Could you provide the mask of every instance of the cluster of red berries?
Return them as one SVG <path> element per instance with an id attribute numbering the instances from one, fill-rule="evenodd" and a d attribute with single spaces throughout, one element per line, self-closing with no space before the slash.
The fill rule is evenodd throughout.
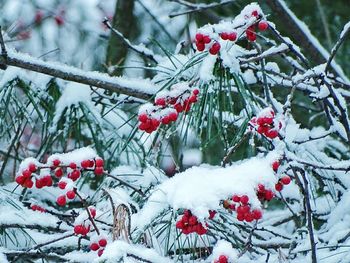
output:
<path id="1" fill-rule="evenodd" d="M 46 209 L 38 205 L 32 204 L 30 207 L 33 211 L 46 212 Z"/>
<path id="2" fill-rule="evenodd" d="M 263 184 L 259 184 L 257 188 L 257 196 L 260 201 L 271 201 L 275 196 L 274 192 L 272 190 L 266 189 L 264 185 Z"/>
<path id="3" fill-rule="evenodd" d="M 81 224 L 74 226 L 74 232 L 76 235 L 80 235 L 85 236 L 90 232 L 90 225 L 85 226 L 84 224 Z"/>
<path id="4" fill-rule="evenodd" d="M 207 35 L 201 33 L 197 33 L 195 36 L 195 42 L 197 50 L 200 51 L 200 52 L 205 50 L 206 46 L 206 44 L 209 48 L 209 53 L 213 55 L 214 55 L 218 54 L 221 48 L 221 46 L 219 42 L 217 41 L 212 41 L 212 39 Z"/>
<path id="5" fill-rule="evenodd" d="M 228 263 L 229 261 L 228 262 L 228 257 L 225 255 L 221 255 L 217 258 L 219 259 L 214 260 L 214 263 Z"/>
<path id="6" fill-rule="evenodd" d="M 245 33 L 248 40 L 253 42 L 254 41 L 256 40 L 256 28 L 257 28 L 261 31 L 266 31 L 268 28 L 268 22 L 264 20 L 260 20 L 259 22 L 252 25 L 248 27 Z M 254 10 L 251 15 L 252 16 L 257 18 L 258 19 L 262 18 L 261 17 L 261 16 L 257 10 Z"/>
<path id="7" fill-rule="evenodd" d="M 246 195 L 238 196 L 240 195 L 233 195 L 232 200 L 232 201 L 237 203 L 239 204 L 236 208 L 237 215 L 237 219 L 240 221 L 252 222 L 254 220 L 258 220 L 262 218 L 262 210 L 258 209 L 251 210 L 251 207 L 249 203 L 249 197 Z"/>
<path id="8" fill-rule="evenodd" d="M 176 222 L 176 228 L 180 229 L 181 230 L 183 234 L 187 235 L 192 233 L 196 233 L 199 235 L 203 235 L 207 233 L 207 229 L 205 228 L 204 227 L 201 222 L 199 222 L 196 216 L 192 214 L 190 210 L 185 210 L 184 213 L 179 221 Z"/>
<path id="9" fill-rule="evenodd" d="M 220 36 L 222 40 L 228 40 L 233 42 L 236 41 L 237 37 L 237 33 L 235 32 L 229 32 L 231 33 L 226 32 L 222 32 L 221 34 L 220 32 Z"/>
<path id="10" fill-rule="evenodd" d="M 284 185 L 286 185 L 290 184 L 291 180 L 290 176 L 286 175 L 282 177 L 281 177 L 277 183 L 275 185 L 275 190 L 279 192 L 283 190 Z M 278 169 L 280 165 L 280 162 L 278 161 L 274 161 L 272 164 L 273 171 L 274 170 L 277 174 Z"/>
<path id="11" fill-rule="evenodd" d="M 74 226 L 74 232 L 77 236 L 78 235 L 86 236 L 90 231 L 91 225 L 90 227 L 90 222 L 84 222 L 89 219 L 88 218 L 82 223 L 80 223 Z M 89 212 L 93 220 L 96 216 L 96 209 L 93 207 L 89 207 Z"/>
<path id="12" fill-rule="evenodd" d="M 17 184 L 21 185 L 24 187 L 28 188 L 32 188 L 34 184 L 33 180 L 32 179 L 32 173 L 34 173 L 37 171 L 37 167 L 34 163 L 30 163 L 26 169 L 23 169 L 20 175 L 16 176 L 15 180 Z"/>
<path id="13" fill-rule="evenodd" d="M 107 239 L 103 237 L 101 238 L 100 239 L 95 241 L 90 244 L 90 249 L 93 251 L 98 251 L 97 253 L 99 257 L 102 256 L 102 255 L 104 251 L 104 247 L 106 247 L 107 243 Z"/>
<path id="14" fill-rule="evenodd" d="M 145 109 L 141 109 L 138 116 L 139 124 L 139 129 L 148 133 L 151 133 L 156 130 L 161 124 L 166 125 L 176 121 L 178 117 L 178 114 L 184 111 L 187 112 L 191 109 L 191 104 L 197 102 L 197 97 L 199 93 L 198 88 L 193 90 L 186 90 L 178 96 L 172 96 L 163 92 L 164 96 L 156 97 L 154 105 L 145 105 L 148 107 Z"/>
<path id="15" fill-rule="evenodd" d="M 282 126 L 281 122 L 276 123 L 275 118 L 275 113 L 272 109 L 268 108 L 266 111 L 266 109 L 262 111 L 258 117 L 254 117 L 250 120 L 250 124 L 254 127 L 259 134 L 263 134 L 264 135 L 268 138 L 273 139 L 279 136 L 279 130 L 280 130 Z"/>
<path id="16" fill-rule="evenodd" d="M 59 206 L 65 206 L 67 201 L 67 198 L 71 200 L 73 200 L 76 196 L 76 190 L 74 187 L 72 190 L 68 190 L 65 194 L 66 195 L 61 195 L 57 197 L 56 201 Z M 58 186 L 59 186 L 60 189 L 65 188 L 65 186 L 63 187 L 64 184 L 66 184 L 66 182 L 62 182 L 64 181 L 60 182 Z"/>

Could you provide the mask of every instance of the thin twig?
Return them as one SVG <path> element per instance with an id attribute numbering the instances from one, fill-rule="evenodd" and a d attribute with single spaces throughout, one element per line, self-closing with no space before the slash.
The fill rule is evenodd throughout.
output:
<path id="1" fill-rule="evenodd" d="M 116 29 L 112 27 L 112 26 L 109 22 L 108 18 L 106 18 L 103 20 L 103 24 L 111 30 L 119 39 L 123 41 L 123 43 L 127 45 L 130 49 L 143 56 L 151 60 L 156 63 L 158 63 L 158 60 L 154 57 L 153 52 L 145 47 L 140 48 L 140 47 L 134 45 L 120 32 Z"/>
<path id="2" fill-rule="evenodd" d="M 106 172 L 104 172 L 104 174 L 111 178 L 114 178 L 112 179 L 116 180 L 123 185 L 124 185 L 132 189 L 138 193 L 143 196 L 145 196 L 145 194 L 140 190 L 126 182 L 113 175 Z"/>
<path id="3" fill-rule="evenodd" d="M 326 74 L 328 72 L 331 65 L 331 63 L 336 54 L 336 53 L 341 45 L 345 40 L 348 35 L 349 35 L 350 31 L 350 20 L 344 27 L 345 33 L 343 30 L 338 40 L 335 45 L 331 51 L 331 53 L 326 65 L 325 70 Z"/>
<path id="4" fill-rule="evenodd" d="M 206 4 L 196 5 L 197 6 L 191 5 L 193 6 L 188 5 L 187 7 L 192 8 L 192 9 L 181 12 L 173 13 L 169 14 L 170 19 L 171 18 L 182 15 L 198 12 L 200 12 L 208 9 L 217 7 L 225 5 L 230 4 L 236 1 L 237 0 L 224 0 L 218 3 L 213 3 L 205 5 Z M 172 1 L 175 2 L 179 2 L 177 1 Z M 182 2 L 184 2 L 183 0 Z"/>

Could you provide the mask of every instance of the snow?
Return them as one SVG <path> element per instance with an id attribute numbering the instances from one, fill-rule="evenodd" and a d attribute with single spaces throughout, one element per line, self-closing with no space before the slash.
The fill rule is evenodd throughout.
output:
<path id="1" fill-rule="evenodd" d="M 103 262 L 110 263 L 122 261 L 127 262 L 128 255 L 133 255 L 142 259 L 150 261 L 156 263 L 163 263 L 172 262 L 170 259 L 163 257 L 157 253 L 154 249 L 147 248 L 140 245 L 132 245 L 120 240 L 117 240 L 112 243 L 107 245 L 102 256 L 93 262 Z"/>
<path id="2" fill-rule="evenodd" d="M 269 189 L 274 189 L 274 183 L 276 179 L 270 164 L 279 157 L 276 152 L 272 152 L 266 158 L 260 158 L 256 157 L 226 168 L 205 165 L 189 168 L 184 172 L 177 174 L 173 177 L 159 185 L 155 189 L 140 212 L 133 216 L 133 228 L 137 228 L 141 230 L 150 223 L 161 213 L 170 206 L 175 210 L 182 208 L 188 209 L 201 220 L 203 220 L 208 217 L 208 211 L 218 209 L 221 200 L 231 197 L 233 194 L 244 195 L 248 195 L 252 208 L 259 208 L 261 205 L 256 195 L 256 188 L 259 183 L 263 184 Z M 189 192 L 191 197 L 189 199 Z"/>

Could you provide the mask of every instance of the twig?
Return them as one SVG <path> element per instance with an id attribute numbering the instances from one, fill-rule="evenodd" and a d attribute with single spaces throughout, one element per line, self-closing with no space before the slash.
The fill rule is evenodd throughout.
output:
<path id="1" fill-rule="evenodd" d="M 35 246 L 25 251 L 28 252 L 32 250 L 35 250 L 47 245 L 54 243 L 67 238 L 71 237 L 75 235 L 74 233 L 69 233 L 71 234 L 68 234 L 64 236 L 51 240 L 50 241 L 38 244 Z"/>
<path id="2" fill-rule="evenodd" d="M 127 45 L 130 49 L 143 56 L 151 60 L 156 63 L 158 63 L 158 60 L 154 57 L 153 52 L 145 47 L 140 48 L 139 46 L 136 46 L 131 43 L 127 38 L 125 38 L 123 34 L 116 29 L 112 27 L 112 26 L 109 22 L 108 18 L 106 18 L 103 20 L 103 24 L 107 27 L 118 37 L 123 41 L 123 43 Z"/>
<path id="3" fill-rule="evenodd" d="M 113 178 L 113 179 L 118 181 L 120 183 L 132 189 L 138 193 L 143 196 L 145 196 L 145 194 L 140 190 L 126 182 L 113 175 L 106 172 L 103 173 L 106 175 L 107 175 L 107 177 Z"/>
<path id="4" fill-rule="evenodd" d="M 307 218 L 307 222 L 310 241 L 311 249 L 311 253 L 312 263 L 317 263 L 316 246 L 314 235 L 312 212 L 310 201 L 310 199 L 308 181 L 306 178 L 304 171 L 300 169 L 292 167 L 292 170 L 295 176 L 295 178 L 298 178 L 298 170 L 303 180 L 303 186 L 302 184 L 299 186 L 303 187 L 304 200 Z"/>
<path id="5" fill-rule="evenodd" d="M 94 220 L 92 216 L 91 215 L 90 211 L 88 207 L 88 205 L 85 199 L 83 198 L 82 197 L 78 192 L 76 188 L 74 188 L 74 190 L 76 194 L 79 198 L 83 204 L 84 207 L 88 215 L 88 217 L 94 228 L 97 234 L 100 235 L 100 232 L 96 225 Z"/>
<path id="6" fill-rule="evenodd" d="M 143 100 L 149 100 L 154 95 L 155 91 L 150 83 L 144 82 L 143 87 L 141 87 L 139 80 L 135 80 L 118 77 L 110 77 L 109 75 L 99 72 L 85 71 L 74 67 L 59 63 L 46 62 L 40 59 L 37 59 L 27 55 L 11 51 L 12 52 L 8 52 L 6 59 L 4 56 L 0 56 L 0 64 L 4 65 L 13 66 L 48 75 L 62 79 L 96 87 L 113 92 L 119 93 Z M 148 87 L 151 91 L 146 91 Z"/>
<path id="7" fill-rule="evenodd" d="M 182 12 L 174 13 L 169 14 L 170 19 L 171 18 L 182 15 L 198 12 L 200 12 L 208 9 L 217 7 L 225 5 L 230 4 L 236 1 L 237 0 L 222 0 L 221 2 L 217 3 L 213 3 L 205 5 L 204 4 L 193 6 L 195 5 L 188 5 L 186 6 L 193 9 L 187 10 Z M 173 1 L 176 2 L 181 3 L 178 1 Z M 185 1 L 181 1 L 182 3 Z"/>
<path id="8" fill-rule="evenodd" d="M 348 35 L 349 35 L 350 31 L 350 20 L 344 27 L 345 33 L 343 30 L 338 40 L 335 45 L 331 51 L 331 53 L 326 65 L 325 69 L 325 73 L 327 73 L 328 72 L 331 65 L 331 63 L 336 54 L 336 53 L 341 45 L 345 40 Z"/>

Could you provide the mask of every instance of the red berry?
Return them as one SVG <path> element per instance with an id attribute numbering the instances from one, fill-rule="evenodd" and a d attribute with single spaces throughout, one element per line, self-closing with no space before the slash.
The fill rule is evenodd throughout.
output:
<path id="1" fill-rule="evenodd" d="M 39 179 L 37 179 L 35 183 L 35 185 L 37 189 L 41 189 L 44 185 L 43 180 Z"/>
<path id="2" fill-rule="evenodd" d="M 53 185 L 53 181 L 51 176 L 50 175 L 46 175 L 48 176 L 45 176 L 42 178 L 44 185 L 49 187 Z"/>
<path id="3" fill-rule="evenodd" d="M 65 188 L 67 184 L 65 181 L 61 181 L 58 183 L 58 187 L 61 189 L 65 189 Z"/>
<path id="4" fill-rule="evenodd" d="M 203 42 L 203 35 L 201 33 L 197 33 L 195 37 L 195 40 L 198 42 Z"/>
<path id="5" fill-rule="evenodd" d="M 228 257 L 224 255 L 220 255 L 218 259 L 218 263 L 228 263 Z"/>
<path id="6" fill-rule="evenodd" d="M 272 163 L 272 167 L 275 172 L 277 172 L 278 169 L 280 165 L 279 161 L 275 161 Z"/>
<path id="7" fill-rule="evenodd" d="M 186 209 L 185 211 L 184 209 L 184 214 L 183 215 L 189 218 L 192 214 L 190 210 Z"/>
<path id="8" fill-rule="evenodd" d="M 278 131 L 276 130 L 268 130 L 265 134 L 268 138 L 273 139 L 277 137 L 278 135 Z"/>
<path id="9" fill-rule="evenodd" d="M 155 100 L 155 104 L 159 106 L 165 106 L 166 104 L 166 100 L 163 98 L 158 98 Z"/>
<path id="10" fill-rule="evenodd" d="M 95 166 L 98 167 L 103 167 L 104 165 L 104 160 L 101 158 L 96 158 L 95 161 Z"/>
<path id="11" fill-rule="evenodd" d="M 98 244 L 96 243 L 92 243 L 91 245 L 90 243 L 90 248 L 92 251 L 96 251 L 100 248 Z"/>
<path id="12" fill-rule="evenodd" d="M 34 172 L 36 172 L 37 168 L 35 164 L 34 163 L 30 163 L 28 167 L 28 170 L 33 173 Z"/>
<path id="13" fill-rule="evenodd" d="M 261 210 L 258 209 L 254 209 L 252 212 L 253 218 L 256 220 L 258 220 L 262 218 L 262 214 Z"/>
<path id="14" fill-rule="evenodd" d="M 237 220 L 239 221 L 243 221 L 245 217 L 243 213 L 237 213 Z"/>
<path id="15" fill-rule="evenodd" d="M 143 113 L 144 114 L 140 114 L 138 117 L 138 119 L 139 121 L 144 123 L 145 122 L 149 119 L 148 118 L 147 114 Z"/>
<path id="16" fill-rule="evenodd" d="M 77 168 L 77 164 L 73 162 L 72 161 L 69 165 L 70 168 L 74 170 L 75 169 Z"/>
<path id="17" fill-rule="evenodd" d="M 279 183 L 276 183 L 275 186 L 276 191 L 280 191 L 279 192 L 283 189 L 283 184 Z"/>
<path id="18" fill-rule="evenodd" d="M 96 167 L 94 171 L 95 175 L 103 175 L 104 171 L 103 167 Z"/>
<path id="19" fill-rule="evenodd" d="M 96 209 L 93 207 L 89 207 L 89 211 L 92 217 L 95 218 L 96 214 Z"/>
<path id="20" fill-rule="evenodd" d="M 185 228 L 184 227 L 183 221 L 182 220 L 178 220 L 180 221 L 177 221 L 175 226 L 177 227 L 175 228 L 181 229 Z"/>
<path id="21" fill-rule="evenodd" d="M 73 180 L 74 182 L 75 180 L 76 182 L 77 178 L 78 180 L 81 174 L 80 170 L 76 169 L 77 170 L 73 170 L 70 175 L 69 178 Z"/>
<path id="22" fill-rule="evenodd" d="M 56 201 L 59 206 L 64 206 L 66 203 L 66 197 L 63 195 L 62 195 L 58 197 Z"/>
<path id="23" fill-rule="evenodd" d="M 28 188 L 32 188 L 34 184 L 32 180 L 28 178 L 29 179 L 26 179 L 25 183 L 24 181 L 24 186 Z"/>
<path id="24" fill-rule="evenodd" d="M 154 129 L 158 128 L 159 124 L 160 126 L 160 121 L 157 119 L 152 119 L 151 121 L 152 125 L 154 128 Z"/>
<path id="25" fill-rule="evenodd" d="M 196 43 L 197 50 L 201 52 L 202 50 L 203 52 L 205 48 L 205 44 L 203 43 Z"/>
<path id="26" fill-rule="evenodd" d="M 89 166 L 88 167 L 90 168 L 94 167 L 95 163 L 93 160 L 89 160 Z"/>
<path id="27" fill-rule="evenodd" d="M 189 219 L 189 221 L 188 219 L 189 225 L 193 226 L 197 224 L 198 222 L 197 217 L 192 215 Z"/>
<path id="28" fill-rule="evenodd" d="M 216 211 L 212 210 L 209 210 L 209 219 L 213 219 L 215 216 L 216 215 Z"/>
<path id="29" fill-rule="evenodd" d="M 104 239 L 100 239 L 98 242 L 98 243 L 101 247 L 105 247 L 107 244 L 107 240 L 103 238 Z"/>
<path id="30" fill-rule="evenodd" d="M 81 163 L 81 167 L 85 169 L 89 168 L 90 164 L 90 160 L 83 160 Z"/>
<path id="31" fill-rule="evenodd" d="M 268 201 L 272 200 L 274 196 L 274 194 L 271 190 L 267 190 L 265 194 L 265 199 Z"/>
<path id="32" fill-rule="evenodd" d="M 176 121 L 178 117 L 178 116 L 177 112 L 171 112 L 168 117 L 169 117 L 170 121 Z"/>
<path id="33" fill-rule="evenodd" d="M 74 190 L 71 190 L 66 193 L 67 198 L 72 200 L 73 199 L 74 199 L 76 195 Z"/>
<path id="34" fill-rule="evenodd" d="M 211 38 L 210 37 L 205 35 L 204 37 L 203 35 L 203 41 L 205 44 L 209 44 L 211 42 Z"/>
<path id="35" fill-rule="evenodd" d="M 266 190 L 264 185 L 263 184 L 259 184 L 258 187 L 258 191 L 262 193 L 266 191 L 264 190 Z"/>
<path id="36" fill-rule="evenodd" d="M 259 22 L 258 25 L 259 30 L 263 31 L 267 30 L 269 25 L 268 25 L 267 21 L 263 20 Z"/>
<path id="37" fill-rule="evenodd" d="M 283 185 L 287 185 L 291 182 L 291 178 L 287 175 L 283 177 L 280 179 L 280 180 Z"/>
<path id="38" fill-rule="evenodd" d="M 220 34 L 220 37 L 224 40 L 228 40 L 228 33 L 224 32 Z"/>
<path id="39" fill-rule="evenodd" d="M 165 124 L 169 124 L 170 120 L 171 119 L 167 116 L 162 117 L 162 121 L 161 119 L 162 124 L 167 125 Z"/>
<path id="40" fill-rule="evenodd" d="M 25 178 L 29 178 L 30 177 L 32 173 L 28 170 L 24 170 L 22 173 L 22 174 Z"/>
<path id="41" fill-rule="evenodd" d="M 246 213 L 245 216 L 245 221 L 250 222 L 252 222 L 254 219 L 254 217 L 252 213 Z"/>
<path id="42" fill-rule="evenodd" d="M 237 195 L 233 195 L 232 200 L 235 202 L 240 202 L 241 198 Z"/>
<path id="43" fill-rule="evenodd" d="M 17 184 L 21 185 L 24 184 L 24 183 L 26 179 L 24 176 L 20 175 L 21 176 L 17 176 L 15 180 Z"/>
<path id="44" fill-rule="evenodd" d="M 248 204 L 249 200 L 249 197 L 246 195 L 242 195 L 240 198 L 241 203 L 244 204 Z"/>
<path id="45" fill-rule="evenodd" d="M 253 31 L 246 31 L 246 36 L 249 41 L 254 42 L 256 39 L 256 33 Z"/>
<path id="46" fill-rule="evenodd" d="M 195 95 L 193 95 L 189 97 L 189 102 L 192 103 L 198 102 L 197 101 L 197 96 Z"/>
<path id="47" fill-rule="evenodd" d="M 199 94 L 199 90 L 198 89 L 194 89 L 193 92 L 194 95 L 198 95 Z"/>
<path id="48" fill-rule="evenodd" d="M 74 226 L 74 233 L 77 235 L 82 234 L 84 232 L 83 227 L 82 225 L 78 225 Z"/>
<path id="49" fill-rule="evenodd" d="M 181 104 L 179 103 L 174 105 L 175 110 L 179 113 L 183 111 L 183 108 Z"/>
<path id="50" fill-rule="evenodd" d="M 35 16 L 34 20 L 36 24 L 40 24 L 42 22 L 44 15 L 43 11 L 39 10 L 37 10 Z"/>
<path id="51" fill-rule="evenodd" d="M 62 177 L 63 176 L 63 172 L 62 168 L 57 168 L 55 171 L 55 176 L 58 177 Z"/>
<path id="52" fill-rule="evenodd" d="M 55 159 L 55 161 L 54 159 L 52 163 L 54 164 L 52 165 L 56 167 L 60 165 L 61 161 L 58 159 Z"/>
<path id="53" fill-rule="evenodd" d="M 62 26 L 64 24 L 64 20 L 62 16 L 55 16 L 54 18 L 56 23 L 58 26 Z"/>
<path id="54" fill-rule="evenodd" d="M 252 12 L 252 16 L 258 17 L 257 16 L 259 15 L 257 10 L 255 10 Z"/>
<path id="55" fill-rule="evenodd" d="M 98 254 L 99 257 L 101 257 L 104 251 L 104 249 L 100 249 L 97 254 Z"/>
<path id="56" fill-rule="evenodd" d="M 228 35 L 228 40 L 233 41 L 235 41 L 237 38 L 237 33 L 235 32 L 233 32 Z"/>
<path id="57" fill-rule="evenodd" d="M 221 45 L 217 42 L 215 42 L 211 47 L 209 50 L 209 53 L 213 55 L 219 54 L 217 53 L 220 51 Z"/>

